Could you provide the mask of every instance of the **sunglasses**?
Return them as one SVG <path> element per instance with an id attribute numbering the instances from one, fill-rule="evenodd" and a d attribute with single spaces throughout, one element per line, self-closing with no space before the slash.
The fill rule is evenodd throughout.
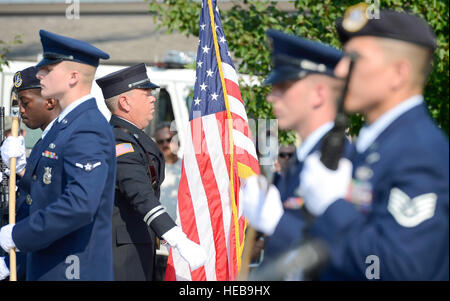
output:
<path id="1" fill-rule="evenodd" d="M 280 152 L 278 156 L 281 158 L 286 158 L 290 159 L 293 155 L 295 153 L 291 152 Z"/>
<path id="2" fill-rule="evenodd" d="M 172 136 L 171 138 L 163 139 L 156 140 L 157 144 L 161 144 L 159 145 L 166 143 L 170 143 L 172 139 Z"/>

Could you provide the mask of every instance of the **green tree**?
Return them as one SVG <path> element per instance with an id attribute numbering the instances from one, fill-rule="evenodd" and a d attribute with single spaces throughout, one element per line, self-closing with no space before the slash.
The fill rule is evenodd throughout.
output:
<path id="1" fill-rule="evenodd" d="M 2 65 L 3 66 L 4 65 L 8 66 L 8 61 L 6 57 L 7 54 L 10 50 L 12 46 L 22 43 L 20 35 L 16 35 L 13 41 L 7 42 L 0 40 L 0 72 L 3 71 Z"/>
<path id="2" fill-rule="evenodd" d="M 291 11 L 283 11 L 279 9 L 276 2 L 267 0 L 258 1 L 254 0 L 234 1 L 231 9 L 220 11 L 223 27 L 229 47 L 239 72 L 257 76 L 262 80 L 270 71 L 270 52 L 265 34 L 267 29 L 272 28 L 329 44 L 337 48 L 341 47 L 334 24 L 335 20 L 343 15 L 346 8 L 362 1 L 316 0 L 298 0 L 292 1 L 295 9 Z M 378 5 L 382 8 L 394 8 L 400 10 L 408 10 L 420 15 L 431 25 L 436 34 L 438 42 L 438 48 L 435 54 L 433 71 L 426 85 L 425 96 L 431 115 L 448 135 L 449 123 L 449 72 L 448 5 L 447 1 L 433 0 L 366 0 L 367 4 Z M 166 28 L 169 33 L 175 30 L 188 35 L 198 36 L 199 30 L 200 2 L 191 0 L 163 0 L 150 2 L 150 11 L 161 28 Z M 269 87 L 246 87 L 241 85 L 241 90 L 249 117 L 258 118 L 274 118 L 271 105 L 265 100 L 269 91 Z M 358 114 L 351 116 L 350 133 L 354 134 L 358 132 L 363 121 L 362 117 Z M 280 135 L 280 143 L 286 143 L 292 141 L 294 134 L 283 132 Z"/>

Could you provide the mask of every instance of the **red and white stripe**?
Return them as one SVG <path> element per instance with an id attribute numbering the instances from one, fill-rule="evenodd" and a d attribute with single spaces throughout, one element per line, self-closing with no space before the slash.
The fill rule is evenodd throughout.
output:
<path id="1" fill-rule="evenodd" d="M 239 218 L 238 225 L 239 244 L 243 244 L 243 234 L 245 223 L 239 203 L 239 195 L 240 181 L 238 173 L 238 162 L 251 168 L 255 173 L 259 173 L 259 168 L 256 152 L 248 125 L 247 116 L 238 84 L 236 72 L 232 66 L 222 62 L 223 70 L 231 115 L 233 119 L 233 128 L 232 132 L 234 144 L 233 151 L 234 160 L 231 162 L 229 137 L 230 133 L 226 111 L 193 119 L 188 126 L 189 136 L 186 143 L 183 161 L 182 174 L 179 186 L 177 213 L 177 222 L 192 241 L 199 243 L 209 255 L 206 264 L 193 272 L 175 249 L 171 251 L 166 272 L 166 280 L 216 280 L 220 281 L 236 279 L 238 271 L 237 262 L 237 257 L 241 255 L 236 245 L 235 228 L 235 222 L 233 217 L 230 190 L 230 166 L 233 162 L 234 195 Z"/>

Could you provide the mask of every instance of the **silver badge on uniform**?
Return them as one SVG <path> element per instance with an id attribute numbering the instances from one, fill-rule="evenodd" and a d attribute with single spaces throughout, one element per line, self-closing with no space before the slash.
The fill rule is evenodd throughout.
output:
<path id="1" fill-rule="evenodd" d="M 367 156 L 366 159 L 366 163 L 368 164 L 372 164 L 378 161 L 379 161 L 380 157 L 380 154 L 377 152 L 373 152 Z"/>
<path id="2" fill-rule="evenodd" d="M 52 169 L 51 167 L 45 167 L 45 169 L 43 177 L 43 183 L 48 185 L 49 184 L 51 183 L 51 179 L 52 177 L 51 173 Z"/>
<path id="3" fill-rule="evenodd" d="M 355 174 L 356 178 L 361 181 L 366 181 L 370 179 L 373 175 L 373 173 L 372 169 L 367 166 L 361 166 L 356 169 Z"/>

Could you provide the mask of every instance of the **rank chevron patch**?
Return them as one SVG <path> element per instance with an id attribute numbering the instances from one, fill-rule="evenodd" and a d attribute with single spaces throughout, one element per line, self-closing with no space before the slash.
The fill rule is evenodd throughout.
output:
<path id="1" fill-rule="evenodd" d="M 388 206 L 388 210 L 399 224 L 408 228 L 415 227 L 424 221 L 433 217 L 435 212 L 437 199 L 437 195 L 433 193 L 422 194 L 411 199 L 406 193 L 397 188 L 392 188 L 390 194 Z"/>

